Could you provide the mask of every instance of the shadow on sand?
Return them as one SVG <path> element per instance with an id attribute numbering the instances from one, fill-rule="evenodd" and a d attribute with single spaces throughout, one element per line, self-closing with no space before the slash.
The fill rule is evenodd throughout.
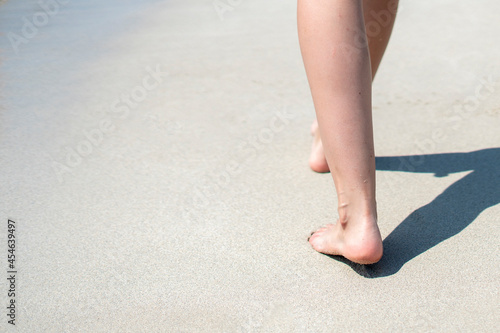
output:
<path id="1" fill-rule="evenodd" d="M 376 158 L 376 170 L 391 171 L 433 173 L 438 177 L 443 177 L 455 172 L 473 171 L 451 185 L 431 202 L 414 211 L 384 239 L 384 256 L 380 262 L 370 265 L 359 265 L 339 256 L 329 256 L 350 266 L 359 274 L 368 278 L 373 278 L 389 276 L 395 274 L 410 260 L 445 240 L 454 236 L 471 224 L 482 211 L 499 203 L 500 199 L 500 148 L 492 148 L 466 153 L 452 153 L 425 155 L 380 157 Z"/>

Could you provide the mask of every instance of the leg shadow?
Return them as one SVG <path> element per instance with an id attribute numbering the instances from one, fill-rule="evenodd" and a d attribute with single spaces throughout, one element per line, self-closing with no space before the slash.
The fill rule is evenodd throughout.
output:
<path id="1" fill-rule="evenodd" d="M 343 257 L 335 256 L 330 257 L 350 265 L 358 274 L 368 278 L 384 277 L 395 274 L 410 260 L 445 240 L 454 236 L 471 224 L 482 211 L 499 203 L 500 199 L 500 148 L 493 148 L 467 153 L 459 153 L 388 157 L 376 158 L 377 170 L 411 172 L 427 172 L 434 173 L 436 177 L 442 177 L 454 172 L 472 171 L 450 186 L 430 203 L 414 211 L 384 239 L 384 256 L 380 262 L 370 265 L 361 265 L 353 263 Z"/>

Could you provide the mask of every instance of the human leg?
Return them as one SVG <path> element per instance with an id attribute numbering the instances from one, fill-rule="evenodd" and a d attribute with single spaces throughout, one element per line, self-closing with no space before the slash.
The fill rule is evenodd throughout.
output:
<path id="1" fill-rule="evenodd" d="M 326 158 L 332 174 L 338 196 L 339 220 L 335 225 L 330 225 L 315 232 L 310 238 L 309 242 L 317 251 L 328 254 L 341 255 L 355 262 L 366 264 L 378 261 L 383 251 L 381 238 L 377 223 L 375 195 L 375 161 L 371 112 L 371 84 L 372 74 L 363 16 L 362 0 L 298 0 L 298 25 L 300 46 L 317 116 L 319 128 Z"/>
<path id="2" fill-rule="evenodd" d="M 363 0 L 364 23 L 368 40 L 370 56 L 372 76 L 372 81 L 377 71 L 388 44 L 392 31 L 397 11 L 398 4 L 398 0 Z M 311 127 L 311 134 L 314 136 L 309 160 L 309 164 L 312 170 L 321 173 L 329 172 L 329 168 L 324 153 L 323 145 L 322 143 L 316 119 L 314 121 Z"/>

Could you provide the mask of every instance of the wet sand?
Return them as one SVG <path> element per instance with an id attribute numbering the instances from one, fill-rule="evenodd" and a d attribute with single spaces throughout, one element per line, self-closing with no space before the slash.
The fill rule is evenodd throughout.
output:
<path id="1" fill-rule="evenodd" d="M 0 295 L 3 312 L 0 330 L 27 332 L 208 332 L 455 331 L 495 331 L 499 320 L 498 265 L 500 128 L 500 47 L 491 40 L 500 27 L 497 17 L 500 5 L 489 0 L 476 7 L 462 0 L 437 4 L 429 0 L 402 3 L 393 36 L 373 87 L 379 216 L 386 255 L 378 265 L 360 266 L 313 252 L 306 240 L 311 230 L 336 220 L 336 201 L 330 174 L 314 174 L 307 166 L 313 108 L 298 48 L 295 21 L 295 3 L 273 3 L 262 1 L 221 2 L 201 1 L 70 1 L 43 9 L 37 1 L 0 1 L 0 18 L 0 246 L 7 257 L 8 218 L 16 222 L 16 327 L 7 323 L 8 285 L 4 282 Z M 8 270 L 5 258 L 1 267 Z"/>

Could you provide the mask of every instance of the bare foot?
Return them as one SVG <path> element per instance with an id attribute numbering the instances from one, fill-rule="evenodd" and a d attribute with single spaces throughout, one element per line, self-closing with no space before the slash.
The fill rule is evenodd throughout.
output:
<path id="1" fill-rule="evenodd" d="M 375 219 L 366 219 L 366 221 L 352 225 L 351 221 L 344 223 L 331 224 L 319 229 L 313 233 L 309 239 L 309 242 L 315 250 L 321 253 L 332 255 L 340 255 L 354 262 L 361 264 L 372 264 L 377 262 L 381 259 L 383 252 L 383 246 L 381 236 Z"/>
<path id="2" fill-rule="evenodd" d="M 309 160 L 309 164 L 312 170 L 319 173 L 326 173 L 330 171 L 325 157 L 322 143 L 319 131 L 317 120 L 315 120 L 311 127 L 311 134 L 314 136 L 311 153 Z"/>

